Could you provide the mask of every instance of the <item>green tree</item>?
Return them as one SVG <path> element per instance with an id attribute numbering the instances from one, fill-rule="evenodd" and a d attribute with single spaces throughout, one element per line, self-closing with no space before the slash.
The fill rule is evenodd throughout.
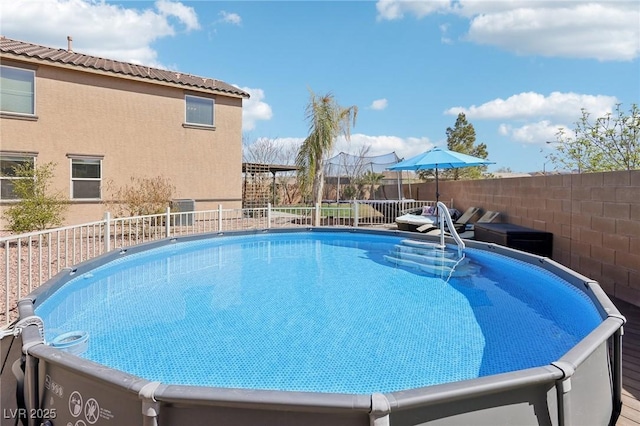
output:
<path id="1" fill-rule="evenodd" d="M 488 157 L 488 153 L 486 144 L 482 143 L 476 145 L 476 133 L 473 125 L 468 122 L 464 113 L 459 113 L 455 123 L 454 128 L 448 127 L 446 131 L 447 137 L 447 149 L 485 159 Z M 472 167 L 453 169 L 444 171 L 443 177 L 454 180 L 467 179 L 480 179 L 487 169 L 487 166 Z"/>
<path id="2" fill-rule="evenodd" d="M 355 198 L 357 197 L 359 192 L 355 185 L 350 184 L 346 185 L 342 188 L 342 198 L 350 200 Z"/>
<path id="3" fill-rule="evenodd" d="M 453 128 L 449 127 L 446 129 L 447 141 L 447 148 L 450 150 L 477 157 L 485 159 L 489 156 L 486 144 L 482 143 L 476 145 L 476 133 L 472 124 L 468 122 L 464 113 L 459 113 Z M 439 170 L 439 175 L 440 179 L 458 180 L 467 179 L 480 179 L 486 174 L 487 166 L 470 167 L 444 170 Z M 433 170 L 418 171 L 419 178 L 426 180 L 431 178 L 434 174 Z"/>
<path id="4" fill-rule="evenodd" d="M 637 104 L 632 104 L 628 116 L 621 108 L 621 104 L 617 104 L 614 113 L 608 113 L 592 122 L 589 112 L 583 108 L 581 118 L 575 123 L 575 127 L 571 132 L 567 132 L 564 128 L 560 128 L 556 135 L 556 147 L 555 152 L 547 156 L 557 169 L 575 170 L 579 173 L 586 172 L 599 172 L 621 170 L 631 170 L 640 168 L 640 111 Z"/>
<path id="5" fill-rule="evenodd" d="M 51 162 L 34 167 L 33 163 L 25 163 L 14 167 L 14 177 L 19 178 L 12 180 L 13 192 L 19 200 L 16 204 L 12 205 L 5 211 L 4 216 L 8 223 L 8 229 L 15 233 L 21 233 L 42 230 L 62 224 L 67 207 L 60 192 L 51 192 L 51 181 L 54 176 L 55 163 Z"/>
<path id="6" fill-rule="evenodd" d="M 355 125 L 358 109 L 356 105 L 346 108 L 339 105 L 331 93 L 321 96 L 316 95 L 313 91 L 309 90 L 311 95 L 306 110 L 306 118 L 309 123 L 309 134 L 302 144 L 296 158 L 296 166 L 298 166 L 298 177 L 302 192 L 305 196 L 311 195 L 313 204 L 321 203 L 324 179 L 324 160 L 330 154 L 338 135 L 343 134 L 349 141 L 351 124 Z"/>

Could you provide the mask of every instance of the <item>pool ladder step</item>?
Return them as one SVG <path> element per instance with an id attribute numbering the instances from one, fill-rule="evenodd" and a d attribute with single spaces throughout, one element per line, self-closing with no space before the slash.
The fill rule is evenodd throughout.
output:
<path id="1" fill-rule="evenodd" d="M 401 241 L 399 245 L 406 246 L 421 248 L 430 249 L 442 249 L 442 246 L 439 244 L 426 241 L 413 240 L 409 239 L 406 239 Z"/>
<path id="2" fill-rule="evenodd" d="M 400 244 L 395 246 L 391 253 L 397 253 L 412 254 L 419 255 L 424 257 L 442 259 L 448 259 L 456 261 L 459 259 L 458 253 L 450 250 L 444 250 L 440 248 L 434 247 L 420 247 Z"/>
<path id="3" fill-rule="evenodd" d="M 384 255 L 385 260 L 397 265 L 419 270 L 426 273 L 444 278 L 470 275 L 473 271 L 468 264 L 468 258 L 458 256 L 457 252 L 449 250 L 443 249 L 437 244 L 426 242 L 411 240 L 404 240 L 390 251 L 388 255 Z"/>

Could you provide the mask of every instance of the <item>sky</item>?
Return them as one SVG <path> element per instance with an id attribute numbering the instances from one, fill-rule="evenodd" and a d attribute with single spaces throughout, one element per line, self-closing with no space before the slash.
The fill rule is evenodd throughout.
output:
<path id="1" fill-rule="evenodd" d="M 0 0 L 0 34 L 6 37 L 56 48 L 67 48 L 67 36 L 73 36 L 73 51 L 222 80 L 251 93 L 243 106 L 243 143 L 268 140 L 285 150 L 300 144 L 310 131 L 304 113 L 311 91 L 319 95 L 331 93 L 342 107 L 358 106 L 358 116 L 349 141 L 342 137 L 336 143 L 335 152 L 376 155 L 394 152 L 403 159 L 436 147 L 447 148 L 446 129 L 454 127 L 458 114 L 462 112 L 476 130 L 476 143 L 486 143 L 492 165 L 488 171 L 530 172 L 554 169 L 548 158 L 559 128 L 573 130 L 583 108 L 594 118 L 603 116 L 620 104 L 624 112 L 640 102 L 640 1 L 446 0 L 410 1 L 398 0 L 320 1 L 184 1 Z"/>

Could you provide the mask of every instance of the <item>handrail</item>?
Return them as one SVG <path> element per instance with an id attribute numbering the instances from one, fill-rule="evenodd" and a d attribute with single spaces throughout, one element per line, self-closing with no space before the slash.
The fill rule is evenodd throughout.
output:
<path id="1" fill-rule="evenodd" d="M 0 237 L 0 244 L 10 240 L 23 239 L 45 235 L 55 232 L 71 231 L 84 227 L 88 227 L 102 225 L 104 224 L 104 220 L 99 220 L 80 224 L 48 229 L 26 233 L 20 234 L 14 234 Z"/>
<path id="2" fill-rule="evenodd" d="M 444 225 L 445 219 L 449 229 L 449 233 L 457 244 L 458 248 L 459 255 L 461 255 L 465 247 L 465 243 L 460 237 L 457 232 L 454 225 L 448 209 L 444 203 L 438 201 L 437 205 L 437 209 L 439 218 L 440 232 L 440 244 L 443 248 L 445 245 L 444 240 L 445 234 Z"/>

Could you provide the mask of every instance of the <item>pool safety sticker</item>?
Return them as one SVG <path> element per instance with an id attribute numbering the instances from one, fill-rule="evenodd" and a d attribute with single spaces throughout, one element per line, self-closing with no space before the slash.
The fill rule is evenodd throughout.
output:
<path id="1" fill-rule="evenodd" d="M 99 402 L 94 398 L 89 398 L 85 402 L 80 392 L 74 390 L 69 397 L 69 410 L 71 415 L 76 418 L 80 418 L 74 426 L 79 426 L 85 423 L 91 425 L 96 423 L 101 418 L 107 420 L 111 420 L 114 416 L 111 411 L 100 406 Z"/>

